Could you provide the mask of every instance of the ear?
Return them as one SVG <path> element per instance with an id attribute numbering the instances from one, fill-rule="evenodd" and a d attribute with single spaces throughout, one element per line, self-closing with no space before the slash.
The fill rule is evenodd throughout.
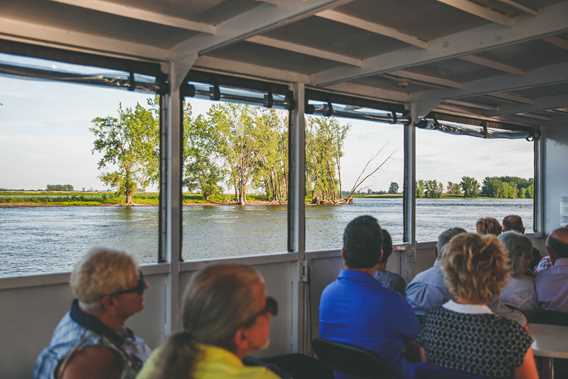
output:
<path id="1" fill-rule="evenodd" d="M 235 334 L 233 338 L 233 344 L 235 348 L 235 352 L 239 355 L 239 352 L 244 351 L 248 351 L 248 340 L 246 336 L 246 332 L 244 328 L 239 328 L 235 333 Z"/>
<path id="2" fill-rule="evenodd" d="M 341 253 L 342 258 L 345 262 L 346 258 L 346 253 L 345 249 L 342 248 Z"/>
<path id="3" fill-rule="evenodd" d="M 379 250 L 378 257 L 378 262 L 383 262 L 384 255 L 384 251 L 382 248 Z"/>

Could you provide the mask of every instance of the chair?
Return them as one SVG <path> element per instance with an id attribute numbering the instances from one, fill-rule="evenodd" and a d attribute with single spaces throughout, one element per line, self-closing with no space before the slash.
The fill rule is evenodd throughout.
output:
<path id="1" fill-rule="evenodd" d="M 296 353 L 288 354 L 260 358 L 250 357 L 243 358 L 243 363 L 248 366 L 263 366 L 268 368 L 274 372 L 283 379 L 334 379 L 333 371 L 323 365 L 319 360 L 307 355 Z"/>
<path id="2" fill-rule="evenodd" d="M 370 351 L 346 344 L 337 343 L 317 338 L 312 341 L 312 348 L 319 360 L 327 367 L 332 370 L 340 372 L 347 375 L 357 377 L 363 379 L 386 379 L 392 377 L 391 370 L 378 358 L 376 354 Z"/>
<path id="3" fill-rule="evenodd" d="M 528 313 L 527 316 L 529 323 L 546 324 L 556 325 L 563 326 L 568 326 L 568 314 L 563 312 L 542 310 Z"/>

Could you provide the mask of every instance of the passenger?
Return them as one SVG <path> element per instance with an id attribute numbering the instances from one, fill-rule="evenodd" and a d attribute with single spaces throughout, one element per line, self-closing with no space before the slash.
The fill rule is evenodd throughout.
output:
<path id="1" fill-rule="evenodd" d="M 339 274 L 337 280 L 327 286 L 322 293 L 319 312 L 321 338 L 335 342 L 347 344 L 373 351 L 395 372 L 404 377 L 413 378 L 415 367 L 403 358 L 403 352 L 406 346 L 414 342 L 419 330 L 419 323 L 404 298 L 382 286 L 374 277 L 381 259 L 383 246 L 382 231 L 376 219 L 370 216 L 358 216 L 346 226 L 343 236 L 342 255 L 345 267 Z M 336 378 L 344 376 L 336 373 Z"/>
<path id="2" fill-rule="evenodd" d="M 508 215 L 503 218 L 502 223 L 503 228 L 502 229 L 503 232 L 511 231 L 515 231 L 521 234 L 525 234 L 525 230 L 522 219 L 520 216 L 516 215 Z"/>
<path id="3" fill-rule="evenodd" d="M 144 309 L 143 294 L 148 286 L 133 257 L 124 252 L 107 249 L 93 249 L 75 266 L 70 279 L 70 286 L 76 298 L 72 303 L 70 311 L 65 315 L 56 328 L 49 346 L 39 354 L 32 376 L 37 379 L 74 378 L 134 378 L 150 354 L 150 350 L 141 338 L 135 336 L 133 332 L 125 326 L 126 319 Z"/>
<path id="4" fill-rule="evenodd" d="M 417 316 L 423 316 L 429 311 L 446 303 L 450 298 L 450 294 L 444 282 L 441 264 L 444 253 L 444 248 L 449 241 L 455 236 L 461 233 L 466 233 L 465 229 L 456 227 L 448 229 L 441 233 L 438 237 L 436 245 L 436 259 L 432 267 L 416 275 L 406 289 L 406 297 L 408 302 Z"/>
<path id="5" fill-rule="evenodd" d="M 502 233 L 502 228 L 497 219 L 490 217 L 480 218 L 476 223 L 476 229 L 477 233 L 482 234 L 491 234 L 497 236 Z"/>
<path id="6" fill-rule="evenodd" d="M 185 292 L 182 310 L 183 331 L 176 333 L 169 337 L 165 344 L 154 351 L 139 375 L 137 379 L 194 379 L 233 378 L 278 379 L 277 375 L 265 367 L 248 367 L 243 365 L 241 359 L 248 354 L 268 347 L 271 316 L 277 314 L 277 305 L 275 300 L 266 296 L 266 289 L 263 277 L 253 268 L 245 265 L 229 264 L 209 266 L 194 274 Z"/>
<path id="7" fill-rule="evenodd" d="M 386 266 L 389 258 L 393 251 L 393 245 L 390 233 L 386 229 L 382 229 L 383 245 L 383 253 L 378 265 L 377 266 L 377 272 L 375 277 L 384 287 L 401 294 L 403 296 L 405 296 L 406 284 L 405 280 L 398 274 L 386 270 Z"/>
<path id="8" fill-rule="evenodd" d="M 480 376 L 492 378 L 538 379 L 532 346 L 532 340 L 523 327 L 513 321 L 495 315 L 487 305 L 497 296 L 507 281 L 510 272 L 506 250 L 495 236 L 468 233 L 455 236 L 447 246 L 442 265 L 445 281 L 454 299 L 429 313 L 426 317 L 418 341 L 425 350 L 428 361 L 439 366 L 460 370 Z"/>
<path id="9" fill-rule="evenodd" d="M 525 234 L 525 228 L 521 217 L 517 215 L 509 215 L 504 217 L 502 222 L 503 228 L 503 232 L 511 231 L 515 231 L 521 234 Z M 530 264 L 530 272 L 536 272 L 538 266 L 542 258 L 540 252 L 536 247 L 532 247 L 532 258 Z"/>
<path id="10" fill-rule="evenodd" d="M 554 230 L 546 240 L 546 247 L 553 265 L 549 269 L 537 273 L 536 278 L 536 283 L 537 301 L 543 309 L 568 313 L 568 227 L 564 227 Z"/>
<path id="11" fill-rule="evenodd" d="M 501 292 L 500 299 L 505 304 L 522 311 L 534 311 L 538 308 L 536 297 L 535 282 L 533 277 L 530 273 L 532 258 L 533 245 L 529 238 L 514 231 L 506 231 L 498 237 L 504 244 L 509 254 L 509 258 L 512 270 L 510 279 Z"/>

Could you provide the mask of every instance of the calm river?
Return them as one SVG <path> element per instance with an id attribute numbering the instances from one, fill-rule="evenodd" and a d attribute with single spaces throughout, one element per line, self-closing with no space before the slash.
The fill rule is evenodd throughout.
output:
<path id="1" fill-rule="evenodd" d="M 137 207 L 129 209 L 118 207 L 39 207 L 35 208 L 0 208 L 0 277 L 37 273 L 69 271 L 76 260 L 91 246 L 106 246 L 126 250 L 137 256 L 141 263 L 154 263 L 157 259 L 158 237 L 158 215 L 156 207 Z M 264 206 L 193 206 L 183 208 L 183 255 L 185 260 L 286 252 L 286 207 Z M 417 203 L 417 241 L 432 241 L 444 229 L 451 226 L 460 226 L 474 231 L 476 220 L 481 217 L 492 216 L 500 220 L 507 214 L 518 214 L 523 218 L 527 231 L 532 230 L 533 219 L 532 200 L 477 199 L 473 200 L 451 199 L 439 199 L 435 200 L 419 199 Z M 341 233 L 347 222 L 358 215 L 369 214 L 377 217 L 382 226 L 392 233 L 394 241 L 402 241 L 402 199 L 355 199 L 354 205 L 331 207 L 306 207 L 306 238 L 307 250 L 337 249 L 341 244 Z"/>

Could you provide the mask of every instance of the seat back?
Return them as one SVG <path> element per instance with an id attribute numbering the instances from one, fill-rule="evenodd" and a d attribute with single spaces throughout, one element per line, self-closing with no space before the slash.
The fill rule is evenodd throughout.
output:
<path id="1" fill-rule="evenodd" d="M 548 311 L 544 310 L 540 311 L 531 312 L 527 314 L 527 318 L 530 323 L 547 324 L 564 326 L 568 326 L 568 313 L 566 313 L 555 311 Z"/>
<path id="2" fill-rule="evenodd" d="M 378 358 L 376 354 L 370 351 L 346 344 L 337 343 L 317 338 L 312 341 L 312 348 L 319 360 L 327 367 L 333 370 L 348 375 L 363 378 L 371 378 L 375 379 L 384 378 L 391 378 L 391 372 L 383 362 Z"/>

